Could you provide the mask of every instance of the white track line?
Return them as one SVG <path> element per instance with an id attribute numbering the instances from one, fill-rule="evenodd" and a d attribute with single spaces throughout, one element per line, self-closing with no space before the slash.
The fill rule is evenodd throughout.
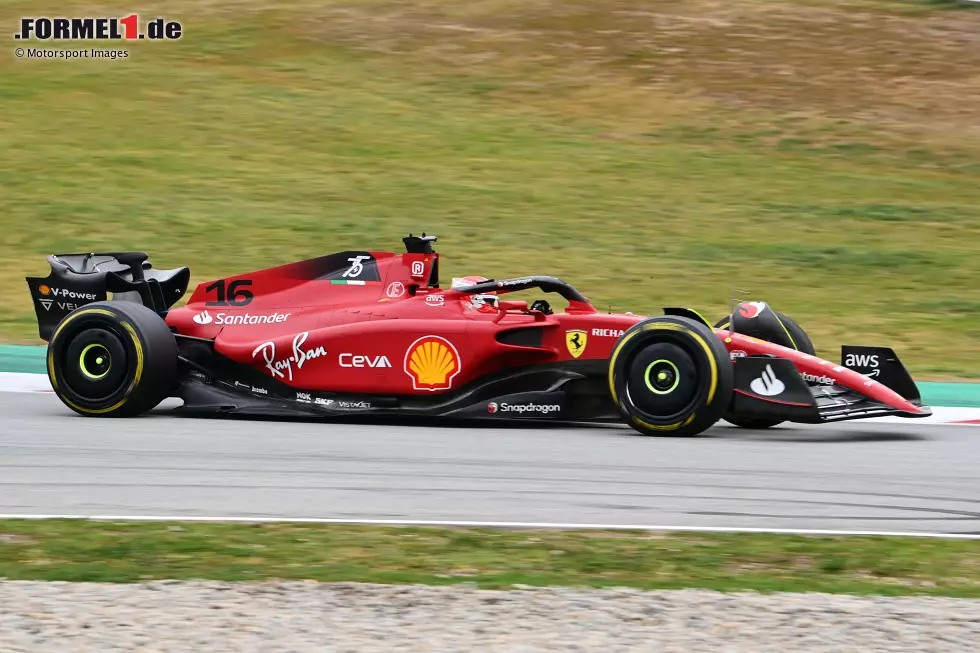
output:
<path id="1" fill-rule="evenodd" d="M 867 531 L 738 527 L 590 524 L 566 523 L 429 520 L 389 519 L 297 518 L 280 517 L 156 516 L 100 515 L 68 515 L 0 514 L 0 520 L 69 520 L 130 522 L 274 523 L 370 525 L 456 527 L 510 529 L 599 530 L 667 532 L 786 534 L 816 536 L 865 536 L 902 537 L 980 540 L 980 533 L 958 533 Z"/>
<path id="2" fill-rule="evenodd" d="M 2 372 L 0 375 L 0 392 L 52 392 L 52 387 L 47 374 L 24 373 Z"/>

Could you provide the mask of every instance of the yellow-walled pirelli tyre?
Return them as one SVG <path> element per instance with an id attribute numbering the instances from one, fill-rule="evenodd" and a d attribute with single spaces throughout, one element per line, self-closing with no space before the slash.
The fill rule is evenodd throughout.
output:
<path id="1" fill-rule="evenodd" d="M 125 301 L 104 301 L 84 305 L 66 316 L 59 324 L 49 342 L 47 353 L 47 371 L 54 391 L 64 404 L 81 415 L 103 417 L 132 417 L 150 410 L 168 396 L 175 385 L 178 374 L 177 349 L 176 342 L 165 321 L 155 312 L 141 304 Z"/>
<path id="2" fill-rule="evenodd" d="M 734 374 L 727 350 L 715 333 L 703 323 L 682 316 L 659 316 L 642 321 L 630 328 L 620 337 L 611 354 L 609 364 L 609 387 L 613 400 L 626 420 L 635 430 L 644 435 L 682 437 L 698 435 L 720 419 L 730 404 L 734 382 Z"/>

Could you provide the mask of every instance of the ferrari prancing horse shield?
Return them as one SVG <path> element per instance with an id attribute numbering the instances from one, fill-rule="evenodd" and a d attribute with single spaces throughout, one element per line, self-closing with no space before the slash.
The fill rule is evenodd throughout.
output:
<path id="1" fill-rule="evenodd" d="M 566 332 L 566 345 L 570 354 L 575 358 L 578 358 L 585 351 L 587 342 L 587 332 L 584 330 L 570 330 Z"/>

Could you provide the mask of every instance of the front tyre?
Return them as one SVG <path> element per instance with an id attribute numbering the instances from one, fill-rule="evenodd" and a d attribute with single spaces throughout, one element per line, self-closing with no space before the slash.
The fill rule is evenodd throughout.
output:
<path id="1" fill-rule="evenodd" d="M 132 417 L 151 410 L 170 394 L 177 381 L 178 370 L 176 341 L 167 324 L 157 313 L 141 304 L 125 301 L 104 301 L 87 304 L 66 316 L 57 327 L 49 342 L 47 353 L 47 368 L 49 379 L 56 394 L 64 404 L 80 415 L 106 417 Z"/>
<path id="2" fill-rule="evenodd" d="M 750 334 L 763 340 L 777 344 L 788 345 L 799 351 L 815 356 L 816 352 L 811 340 L 808 335 L 799 324 L 786 315 L 773 310 L 779 330 L 766 331 Z M 715 329 L 730 329 L 730 316 L 726 316 L 718 321 L 714 326 Z M 788 342 L 783 342 L 782 333 L 788 338 Z"/>
<path id="3" fill-rule="evenodd" d="M 638 432 L 645 435 L 686 437 L 698 435 L 720 419 L 730 402 L 734 384 L 734 374 L 727 350 L 714 332 L 702 323 L 682 316 L 658 316 L 636 324 L 622 335 L 613 350 L 609 362 L 609 386 L 612 399 L 628 423 Z"/>
<path id="4" fill-rule="evenodd" d="M 789 345 L 797 350 L 812 356 L 816 355 L 815 349 L 809 336 L 795 321 L 783 314 L 772 310 L 775 319 L 772 330 L 763 330 L 752 335 L 766 341 L 784 345 Z M 770 428 L 782 423 L 784 420 L 753 416 L 744 416 L 730 411 L 724 415 L 724 419 L 735 426 L 748 429 L 759 430 Z M 730 329 L 731 323 L 731 316 L 726 316 L 715 324 L 715 329 Z"/>

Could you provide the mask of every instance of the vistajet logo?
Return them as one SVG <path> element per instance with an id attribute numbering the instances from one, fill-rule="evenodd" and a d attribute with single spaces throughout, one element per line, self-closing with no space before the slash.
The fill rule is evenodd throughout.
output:
<path id="1" fill-rule="evenodd" d="M 15 40 L 48 41 L 93 41 L 116 40 L 179 40 L 183 34 L 183 27 L 180 22 L 158 17 L 146 23 L 145 30 L 141 29 L 140 18 L 136 13 L 123 17 L 87 17 L 79 18 L 57 17 L 22 17 L 20 23 L 20 31 L 14 34 Z"/>

